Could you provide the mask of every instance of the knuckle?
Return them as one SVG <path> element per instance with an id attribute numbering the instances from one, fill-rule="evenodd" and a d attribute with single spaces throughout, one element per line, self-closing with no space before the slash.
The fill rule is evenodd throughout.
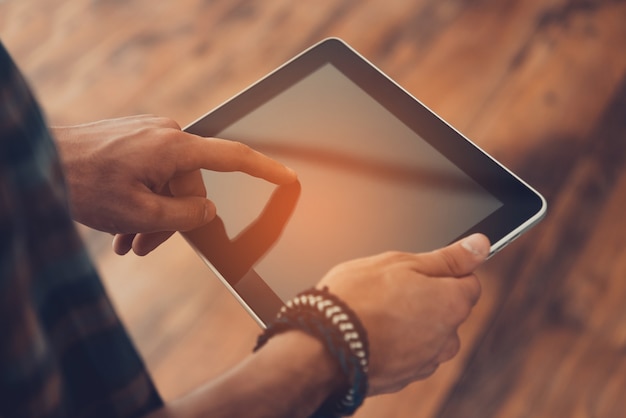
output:
<path id="1" fill-rule="evenodd" d="M 394 250 L 390 250 L 382 253 L 381 256 L 382 259 L 388 262 L 398 262 L 403 260 L 407 258 L 407 254 L 403 252 Z"/>
<path id="2" fill-rule="evenodd" d="M 472 306 L 476 304 L 480 298 L 482 291 L 482 287 L 480 282 L 476 276 L 473 274 L 468 277 L 463 279 L 467 281 L 467 297 Z"/>
<path id="3" fill-rule="evenodd" d="M 400 253 L 399 251 L 389 250 L 390 251 L 386 251 L 382 254 L 383 256 L 383 258 L 393 260 L 393 259 L 397 259 L 399 257 Z"/>
<path id="4" fill-rule="evenodd" d="M 424 379 L 431 376 L 432 375 L 436 372 L 439 366 L 439 362 L 434 359 L 428 363 L 418 370 L 413 380 L 419 380 Z"/>
<path id="5" fill-rule="evenodd" d="M 444 362 L 449 360 L 453 358 L 457 355 L 460 350 L 461 344 L 460 339 L 456 333 L 447 341 L 447 342 L 445 347 L 441 350 L 439 357 L 439 362 Z"/>
<path id="6" fill-rule="evenodd" d="M 471 311 L 471 305 L 463 299 L 458 299 L 457 302 L 452 305 L 452 315 L 454 324 L 460 325 L 462 323 L 468 318 Z"/>
<path id="7" fill-rule="evenodd" d="M 459 292 L 452 291 L 449 295 L 445 307 L 446 315 L 446 324 L 451 328 L 456 328 L 468 318 L 471 310 L 471 306 L 465 297 Z"/>
<path id="8" fill-rule="evenodd" d="M 481 286 L 479 280 L 473 275 L 462 277 L 463 278 L 458 278 L 457 286 L 454 286 L 454 290 L 450 294 L 454 304 L 461 310 L 461 314 L 466 315 L 462 318 L 464 319 L 468 316 L 473 307 L 479 300 L 481 293 Z"/>
<path id="9" fill-rule="evenodd" d="M 236 154 L 240 160 L 244 160 L 249 157 L 252 153 L 252 148 L 249 146 L 243 143 L 239 142 L 235 142 L 233 143 L 234 145 Z"/>
<path id="10" fill-rule="evenodd" d="M 174 120 L 170 118 L 166 117 L 156 117 L 155 122 L 156 125 L 165 128 L 180 130 L 181 128 L 179 124 Z"/>
<path id="11" fill-rule="evenodd" d="M 163 147 L 162 147 L 164 152 L 172 152 L 174 149 L 179 152 L 184 150 L 188 145 L 186 142 L 181 141 L 183 138 L 179 129 L 170 128 L 166 127 L 162 127 L 158 132 L 157 137 L 161 139 Z"/>

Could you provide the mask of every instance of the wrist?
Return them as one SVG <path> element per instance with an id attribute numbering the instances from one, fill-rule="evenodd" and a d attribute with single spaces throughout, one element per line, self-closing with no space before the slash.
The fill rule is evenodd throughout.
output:
<path id="1" fill-rule="evenodd" d="M 274 336 L 290 330 L 300 330 L 316 338 L 320 341 L 339 366 L 343 379 L 338 379 L 344 384 L 339 390 L 333 393 L 315 413 L 315 417 L 323 417 L 352 415 L 361 405 L 368 391 L 369 344 L 366 331 L 356 313 L 338 297 L 330 293 L 326 287 L 322 289 L 310 289 L 300 293 L 282 307 L 276 317 L 258 339 L 255 351 L 264 345 Z"/>
<path id="2" fill-rule="evenodd" d="M 83 217 L 84 208 L 88 206 L 87 202 L 89 199 L 83 198 L 92 187 L 93 189 L 93 184 L 85 184 L 84 179 L 90 179 L 87 172 L 89 165 L 83 162 L 86 153 L 82 146 L 81 141 L 77 140 L 76 136 L 73 132 L 72 127 L 59 126 L 49 128 L 55 143 L 61 164 L 63 168 L 63 173 L 68 192 L 69 202 L 73 219 L 78 222 L 85 223 Z"/>
<path id="3" fill-rule="evenodd" d="M 67 157 L 69 145 L 72 141 L 72 128 L 68 126 L 52 126 L 54 127 L 49 127 L 52 137 L 59 153 L 63 161 L 63 157 Z"/>
<path id="4" fill-rule="evenodd" d="M 266 398 L 270 410 L 279 410 L 287 416 L 293 417 L 297 416 L 308 417 L 333 393 L 344 385 L 344 380 L 337 361 L 328 351 L 324 344 L 318 339 L 299 330 L 293 330 L 276 336 L 261 349 L 255 353 L 261 366 L 268 370 L 267 383 L 272 387 L 289 386 L 288 392 L 291 396 L 285 397 L 284 389 L 276 392 Z M 257 385 L 251 390 L 259 390 Z"/>
<path id="5" fill-rule="evenodd" d="M 195 392 L 173 403 L 157 413 L 153 417 L 193 417 L 200 416 L 223 417 L 309 417 L 330 394 L 337 390 L 341 383 L 341 375 L 338 365 L 320 341 L 300 331 L 294 330 L 278 335 L 270 341 L 260 350 L 249 356 L 240 364 L 223 376 L 209 383 Z"/>

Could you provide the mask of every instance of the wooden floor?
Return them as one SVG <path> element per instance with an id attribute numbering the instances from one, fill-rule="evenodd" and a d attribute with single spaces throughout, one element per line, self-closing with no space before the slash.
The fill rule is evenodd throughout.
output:
<path id="1" fill-rule="evenodd" d="M 152 113 L 173 117 L 183 126 L 306 47 L 327 36 L 342 37 L 431 108 L 541 191 L 551 204 L 549 214 L 538 227 L 492 259 L 480 271 L 484 294 L 469 322 L 461 329 L 463 350 L 428 380 L 416 383 L 400 393 L 369 399 L 356 417 L 511 418 L 626 417 L 626 77 L 626 0 L 318 0 L 314 2 L 222 0 L 0 0 L 0 37 L 31 81 L 53 124 L 66 124 L 139 113 Z M 166 399 L 174 398 L 234 364 L 251 350 L 258 328 L 178 236 L 147 257 L 115 256 L 109 248 L 110 236 L 82 229 L 113 298 Z"/>

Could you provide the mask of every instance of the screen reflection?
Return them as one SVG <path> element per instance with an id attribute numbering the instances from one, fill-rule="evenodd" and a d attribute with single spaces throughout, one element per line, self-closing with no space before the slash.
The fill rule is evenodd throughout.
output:
<path id="1" fill-rule="evenodd" d="M 301 190 L 300 181 L 276 187 L 260 214 L 238 234 L 232 238 L 228 236 L 224 222 L 218 214 L 212 221 L 204 226 L 184 233 L 197 249 L 220 273 L 232 286 L 236 285 L 264 256 L 275 244 L 281 235 L 296 206 Z"/>

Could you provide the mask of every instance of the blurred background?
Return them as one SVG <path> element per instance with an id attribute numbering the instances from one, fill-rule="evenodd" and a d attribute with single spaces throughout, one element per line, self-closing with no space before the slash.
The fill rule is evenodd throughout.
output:
<path id="1" fill-rule="evenodd" d="M 549 201 L 549 213 L 543 222 L 480 268 L 483 297 L 460 332 L 464 348 L 454 360 L 441 366 L 435 375 L 398 393 L 369 399 L 356 417 L 623 417 L 626 413 L 626 145 L 626 0 L 323 0 L 295 2 L 286 0 L 0 0 L 0 37 L 26 75 L 44 107 L 51 124 L 73 124 L 140 113 L 151 113 L 170 117 L 186 125 L 310 45 L 328 36 L 340 36 L 434 111 L 540 191 Z M 260 330 L 178 235 L 147 257 L 113 255 L 108 235 L 80 227 L 115 302 L 165 399 L 173 399 L 234 365 L 250 351 Z"/>

